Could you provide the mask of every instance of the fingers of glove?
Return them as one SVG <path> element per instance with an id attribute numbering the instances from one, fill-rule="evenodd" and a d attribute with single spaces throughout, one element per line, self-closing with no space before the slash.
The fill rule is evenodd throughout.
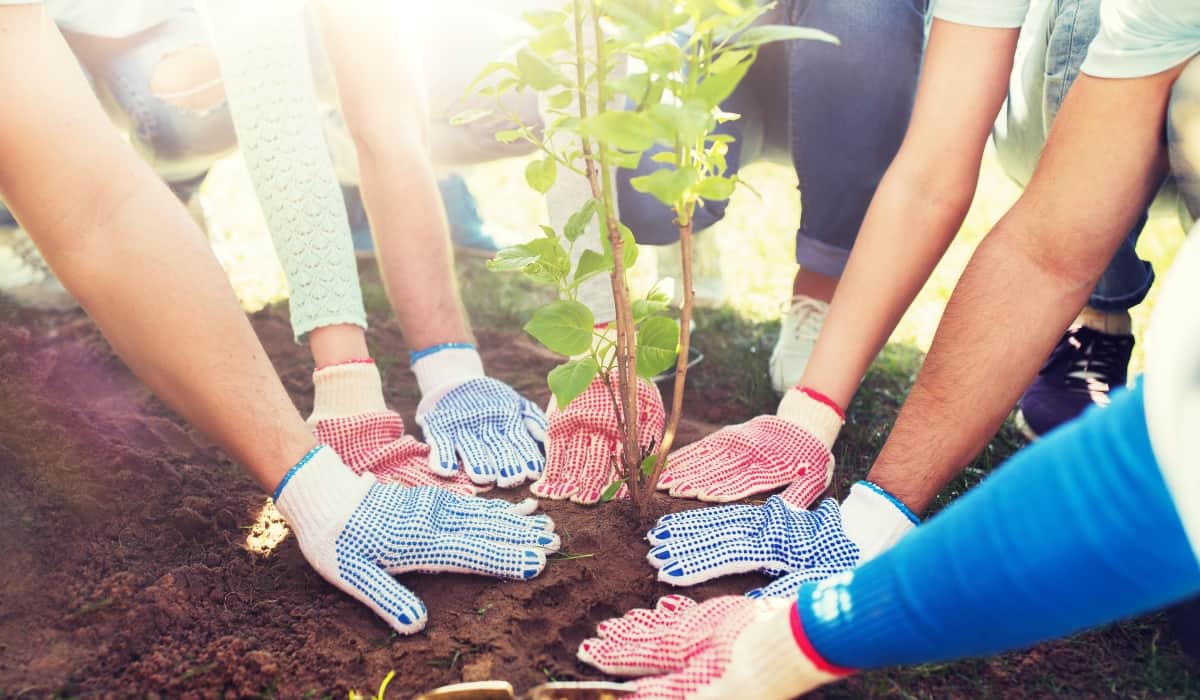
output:
<path id="1" fill-rule="evenodd" d="M 739 500 L 752 495 L 773 490 L 788 483 L 789 475 L 775 470 L 756 465 L 747 469 L 741 470 L 731 474 L 723 475 L 712 483 L 698 487 L 693 496 L 704 502 L 727 502 Z M 804 503 L 800 508 L 807 507 L 808 503 Z M 821 488 L 813 496 L 819 495 Z"/>
<path id="2" fill-rule="evenodd" d="M 711 535 L 716 530 L 741 533 L 748 532 L 763 520 L 761 506 L 747 505 L 698 508 L 662 516 L 647 534 L 647 540 L 654 545 L 664 544 L 670 541 Z"/>
<path id="3" fill-rule="evenodd" d="M 452 432 L 443 429 L 423 426 L 425 437 L 430 448 L 428 459 L 429 469 L 434 473 L 444 477 L 453 477 L 459 470 L 459 459 L 455 447 Z"/>
<path id="4" fill-rule="evenodd" d="M 490 426 L 481 430 L 478 436 L 481 442 L 490 448 L 494 460 L 496 477 L 496 485 L 501 488 L 511 488 L 526 482 L 526 457 L 519 453 L 516 441 L 518 435 L 528 441 L 527 435 L 521 429 L 519 434 L 503 433 Z"/>
<path id="5" fill-rule="evenodd" d="M 567 498 L 575 493 L 579 486 L 578 479 L 589 458 L 589 437 L 580 431 L 551 439 L 547 446 L 547 460 L 543 475 L 530 489 L 536 496 L 558 500 Z"/>
<path id="6" fill-rule="evenodd" d="M 829 479 L 824 475 L 820 469 L 811 469 L 793 483 L 780 494 L 781 498 L 791 506 L 802 509 L 807 508 L 827 489 Z"/>
<path id="7" fill-rule="evenodd" d="M 767 598 L 794 598 L 802 584 L 809 581 L 816 580 L 806 570 L 787 574 L 762 587 L 751 590 L 746 595 L 752 599 Z"/>
<path id="8" fill-rule="evenodd" d="M 700 673 L 693 667 L 710 663 L 715 666 L 720 667 L 715 659 L 708 659 L 709 655 L 705 654 L 690 662 L 688 666 L 678 672 L 636 679 L 631 684 L 636 692 L 626 697 L 632 700 L 689 700 L 706 685 L 719 677 L 716 671 L 712 670 L 705 674 Z"/>
<path id="9" fill-rule="evenodd" d="M 607 639 L 629 642 L 661 637 L 661 630 L 670 626 L 681 616 L 698 605 L 692 598 L 673 594 L 660 598 L 654 609 L 636 608 L 620 617 L 608 619 L 597 624 L 597 636 Z"/>
<path id="10" fill-rule="evenodd" d="M 748 459 L 739 459 L 720 464 L 713 464 L 705 473 L 695 472 L 685 477 L 677 479 L 668 490 L 671 496 L 679 498 L 697 498 L 709 490 L 719 486 L 724 482 L 740 478 L 744 473 L 761 471 L 761 466 Z"/>
<path id="11" fill-rule="evenodd" d="M 487 538 L 465 534 L 435 536 L 421 546 L 409 548 L 392 556 L 381 558 L 380 562 L 391 574 L 417 570 L 425 572 L 447 572 L 477 574 L 519 580 L 525 580 L 535 577 L 544 569 L 546 562 L 546 553 L 542 548 L 502 544 Z"/>
<path id="12" fill-rule="evenodd" d="M 532 438 L 539 443 L 545 444 L 547 440 L 548 430 L 548 416 L 536 405 L 527 399 L 522 399 L 522 419 L 526 429 Z"/>
<path id="13" fill-rule="evenodd" d="M 560 537 L 553 532 L 553 522 L 548 515 L 521 516 L 511 513 L 494 514 L 469 516 L 442 524 L 439 532 L 446 534 L 460 535 L 483 541 L 515 546 L 534 546 L 549 552 L 557 551 L 561 545 Z"/>
<path id="14" fill-rule="evenodd" d="M 771 565 L 780 566 L 779 562 L 769 556 L 760 543 L 752 539 L 724 540 L 707 547 L 670 545 L 665 547 L 679 547 L 679 551 L 668 550 L 666 559 L 659 560 L 658 580 L 674 585 L 690 586 L 723 576 L 755 571 Z"/>
<path id="15" fill-rule="evenodd" d="M 386 571 L 374 562 L 353 555 L 339 560 L 339 580 L 335 581 L 338 587 L 370 608 L 399 634 L 412 634 L 423 629 L 428 619 L 426 608 L 417 596 L 399 583 Z"/>
<path id="16" fill-rule="evenodd" d="M 621 477 L 614 470 L 614 456 L 618 447 L 605 435 L 589 435 L 589 443 L 586 449 L 589 456 L 578 476 L 577 489 L 569 499 L 573 502 L 588 505 L 598 502 L 609 485 Z"/>
<path id="17" fill-rule="evenodd" d="M 505 471 L 511 472 L 511 477 L 516 479 L 515 484 L 519 484 L 529 480 L 537 479 L 543 472 L 545 464 L 545 458 L 537 440 L 526 430 L 521 422 L 517 421 L 506 431 L 505 436 L 511 448 L 513 463 L 509 465 L 503 465 L 501 469 L 501 479 L 505 479 Z"/>
<path id="18" fill-rule="evenodd" d="M 482 492 L 482 488 L 472 483 L 464 474 L 460 472 L 451 478 L 442 477 L 432 473 L 426 467 L 426 462 L 422 459 L 419 463 L 407 465 L 384 472 L 375 472 L 376 477 L 383 483 L 398 483 L 405 486 L 414 487 L 428 486 L 445 489 L 453 493 L 466 496 L 472 496 Z"/>
<path id="19" fill-rule="evenodd" d="M 577 657 L 582 661 L 608 674 L 634 677 L 665 673 L 679 670 L 683 666 L 684 660 L 672 652 L 674 648 L 665 648 L 659 644 L 662 639 L 652 639 L 645 641 L 629 641 L 598 637 L 583 640 L 577 652 Z"/>
<path id="20" fill-rule="evenodd" d="M 461 429 L 456 432 L 454 439 L 455 447 L 468 476 L 476 484 L 494 484 L 498 481 L 499 465 L 506 455 L 499 453 L 484 438 L 483 434 L 468 430 Z"/>
<path id="21" fill-rule="evenodd" d="M 667 468 L 659 482 L 659 487 L 665 489 L 679 482 L 691 480 L 716 466 L 724 465 L 736 457 L 736 453 L 722 445 L 728 444 L 722 439 L 722 435 L 735 428 L 731 425 L 697 441 L 676 450 L 669 455 Z"/>

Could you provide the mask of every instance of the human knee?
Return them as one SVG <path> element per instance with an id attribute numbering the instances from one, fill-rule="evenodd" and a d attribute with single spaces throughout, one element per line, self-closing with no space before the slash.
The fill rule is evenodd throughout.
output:
<path id="1" fill-rule="evenodd" d="M 111 91 L 129 120 L 130 136 L 135 146 L 160 174 L 169 179 L 186 179 L 205 172 L 214 161 L 231 151 L 237 143 L 228 108 L 219 66 L 211 49 L 198 45 L 173 51 L 162 57 L 146 70 L 146 65 L 138 56 L 127 56 L 112 65 Z"/>

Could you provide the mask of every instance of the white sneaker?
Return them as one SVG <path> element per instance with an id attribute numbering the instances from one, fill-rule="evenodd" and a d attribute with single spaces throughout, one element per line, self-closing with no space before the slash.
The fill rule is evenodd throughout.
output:
<path id="1" fill-rule="evenodd" d="M 781 330 L 779 339 L 773 350 L 769 360 L 769 372 L 774 389 L 781 394 L 785 393 L 800 381 L 812 352 L 829 308 L 827 303 L 802 295 L 794 296 L 785 309 L 781 321 Z"/>

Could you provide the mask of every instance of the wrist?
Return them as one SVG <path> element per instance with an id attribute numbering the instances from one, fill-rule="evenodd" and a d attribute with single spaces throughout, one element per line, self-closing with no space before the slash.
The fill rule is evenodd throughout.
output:
<path id="1" fill-rule="evenodd" d="M 797 387 L 788 391 L 780 402 L 776 415 L 805 429 L 828 449 L 832 448 L 845 421 L 843 412 L 837 404 L 818 392 L 807 388 Z"/>
<path id="2" fill-rule="evenodd" d="M 273 497 L 276 507 L 303 543 L 324 533 L 329 533 L 328 540 L 332 541 L 332 529 L 340 526 L 376 480 L 368 473 L 358 477 L 344 463 L 333 449 L 325 445 L 317 445 L 289 470 L 274 491 Z"/>
<path id="3" fill-rule="evenodd" d="M 311 427 L 321 420 L 370 413 L 387 411 L 383 395 L 381 379 L 377 367 L 371 359 L 364 359 L 321 367 L 313 372 L 314 396 L 313 410 L 307 421 Z"/>
<path id="4" fill-rule="evenodd" d="M 844 534 L 858 547 L 860 553 L 859 564 L 875 557 L 891 547 L 920 522 L 919 518 L 904 504 L 882 488 L 868 481 L 859 481 L 852 486 L 849 494 L 840 507 Z"/>
<path id="5" fill-rule="evenodd" d="M 422 415 L 450 390 L 466 381 L 485 377 L 482 360 L 476 348 L 472 345 L 464 343 L 450 343 L 424 349 L 410 354 L 411 367 L 417 379 L 422 397 L 417 413 Z"/>
<path id="6" fill-rule="evenodd" d="M 752 688 L 754 697 L 766 700 L 784 700 L 852 674 L 851 670 L 837 667 L 823 659 L 810 644 L 800 624 L 795 602 L 790 599 L 762 599 L 761 604 L 768 609 L 738 635 L 730 654 L 730 664 L 719 682 L 706 690 L 702 697 L 709 698 L 745 696 Z"/>

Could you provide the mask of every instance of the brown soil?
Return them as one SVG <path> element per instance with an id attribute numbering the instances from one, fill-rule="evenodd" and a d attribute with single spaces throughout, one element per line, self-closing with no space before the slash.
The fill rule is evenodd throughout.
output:
<path id="1" fill-rule="evenodd" d="M 658 583 L 644 560 L 643 528 L 633 524 L 624 503 L 591 508 L 546 501 L 565 546 L 540 577 L 525 584 L 454 575 L 406 575 L 401 580 L 423 598 L 431 613 L 426 632 L 404 638 L 394 635 L 367 610 L 328 585 L 309 569 L 291 537 L 268 557 L 248 552 L 244 541 L 266 498 L 236 465 L 151 396 L 114 355 L 90 322 L 80 314 L 15 314 L 0 307 L 0 665 L 0 697 L 79 695 L 111 697 L 345 697 L 349 689 L 371 691 L 394 668 L 391 697 L 399 698 L 455 681 L 502 678 L 523 689 L 547 679 L 599 678 L 593 670 L 576 662 L 573 651 L 598 621 L 651 602 L 673 589 Z M 928 697 L 1144 695 L 1162 658 L 1162 624 L 1153 620 L 992 660 L 866 676 L 830 689 L 831 696 L 896 695 Z M 490 371 L 540 401 L 547 399 L 543 374 L 554 362 L 521 335 L 483 332 L 480 339 Z M 310 358 L 293 342 L 285 315 L 268 309 L 251 318 L 289 392 L 303 413 L 311 407 Z M 417 396 L 396 324 L 376 321 L 371 337 L 391 403 L 410 423 Z M 717 388 L 690 394 L 681 445 L 722 424 L 749 418 L 748 410 Z M 758 576 L 740 576 L 689 589 L 697 597 L 743 592 L 765 581 Z M 696 503 L 663 499 L 662 508 L 684 509 Z M 1123 678 L 1128 664 L 1147 675 Z"/>
<path id="2" fill-rule="evenodd" d="M 454 681 L 503 678 L 522 688 L 554 679 L 599 677 L 574 660 L 574 650 L 597 622 L 668 593 L 644 561 L 643 529 L 633 523 L 626 503 L 593 508 L 545 501 L 564 542 L 563 551 L 534 582 L 520 583 L 457 575 L 401 577 L 426 603 L 431 617 L 426 632 L 405 639 L 392 634 L 369 611 L 323 582 L 308 567 L 291 537 L 267 558 L 247 551 L 245 538 L 264 503 L 264 496 L 233 462 L 160 403 L 126 370 L 91 323 L 80 315 L 28 315 L 0 330 L 0 577 L 0 695 L 111 694 L 120 696 L 151 691 L 169 697 L 329 694 L 344 698 L 348 689 L 373 690 L 390 669 L 399 671 L 391 689 L 395 698 Z M 480 339 L 488 370 L 540 401 L 547 399 L 543 376 L 554 363 L 523 337 L 484 333 Z M 288 390 L 303 413 L 311 407 L 311 361 L 305 349 L 294 344 L 285 315 L 265 310 L 252 319 Z M 376 324 L 372 335 L 392 406 L 411 423 L 417 395 L 395 324 Z M 745 591 L 764 579 L 738 576 L 695 590 L 704 596 Z M 681 437 L 693 440 L 714 426 L 689 421 Z M 697 505 L 663 498 L 663 507 L 685 508 Z M 493 494 L 515 500 L 524 493 Z"/>

